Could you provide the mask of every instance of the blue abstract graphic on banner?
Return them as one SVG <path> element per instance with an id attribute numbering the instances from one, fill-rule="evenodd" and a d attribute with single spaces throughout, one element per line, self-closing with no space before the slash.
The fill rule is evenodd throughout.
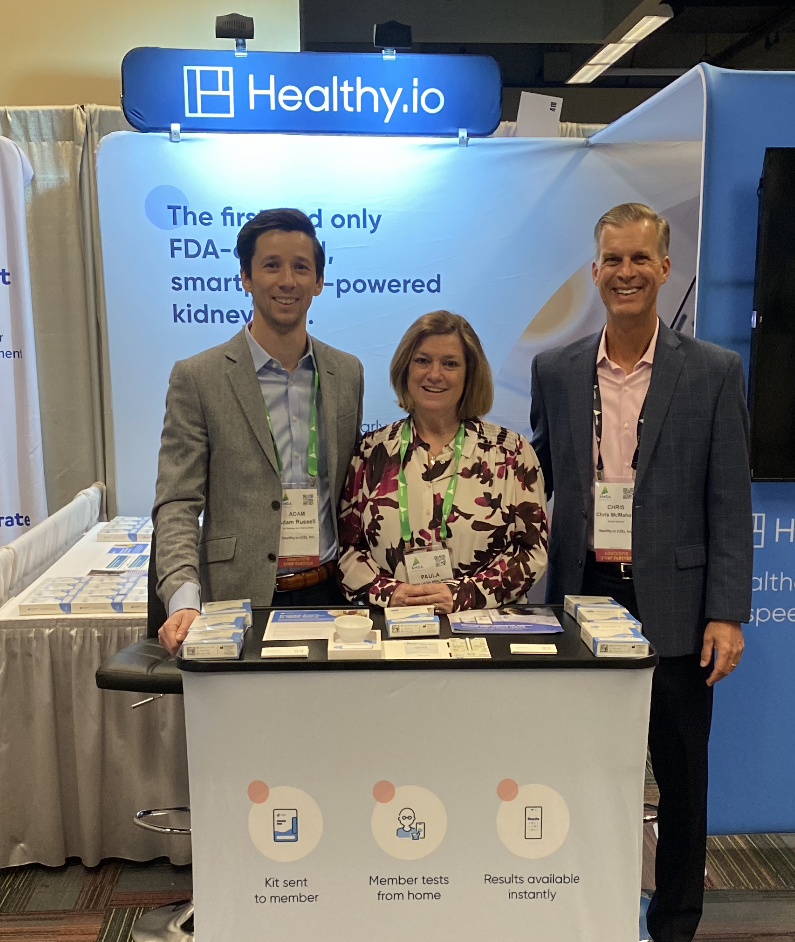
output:
<path id="1" fill-rule="evenodd" d="M 393 135 L 457 135 L 461 128 L 473 136 L 490 134 L 497 128 L 501 113 L 501 79 L 496 61 L 486 56 L 399 54 L 390 60 L 379 54 L 302 53 L 249 52 L 244 58 L 223 50 L 189 50 L 142 47 L 131 50 L 122 61 L 123 111 L 134 128 L 141 131 L 167 131 L 175 123 L 184 131 L 333 133 Z"/>

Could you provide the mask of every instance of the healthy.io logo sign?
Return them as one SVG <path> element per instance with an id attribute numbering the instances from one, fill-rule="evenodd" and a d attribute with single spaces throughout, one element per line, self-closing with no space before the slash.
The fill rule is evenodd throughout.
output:
<path id="1" fill-rule="evenodd" d="M 122 62 L 123 111 L 134 128 L 143 131 L 169 131 L 176 123 L 184 133 L 221 131 L 458 136 L 462 128 L 471 136 L 491 134 L 501 118 L 501 80 L 498 66 L 491 57 L 464 55 L 426 55 L 400 54 L 389 60 L 378 54 L 250 52 L 246 57 L 235 57 L 232 51 L 141 48 L 130 51 Z"/>
<path id="2" fill-rule="evenodd" d="M 184 109 L 186 117 L 234 118 L 234 77 L 232 67 L 197 66 L 184 66 Z"/>

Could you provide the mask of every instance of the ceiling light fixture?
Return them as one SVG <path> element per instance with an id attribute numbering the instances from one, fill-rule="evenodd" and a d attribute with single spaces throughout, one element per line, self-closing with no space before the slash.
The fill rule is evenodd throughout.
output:
<path id="1" fill-rule="evenodd" d="M 576 72 L 567 80 L 566 84 L 589 84 L 611 65 L 620 59 L 639 42 L 671 19 L 674 13 L 669 6 L 664 4 L 657 8 L 667 12 L 644 15 L 627 29 L 624 22 L 608 37 L 609 41 L 599 50 Z M 648 3 L 643 3 L 639 10 L 650 7 Z"/>

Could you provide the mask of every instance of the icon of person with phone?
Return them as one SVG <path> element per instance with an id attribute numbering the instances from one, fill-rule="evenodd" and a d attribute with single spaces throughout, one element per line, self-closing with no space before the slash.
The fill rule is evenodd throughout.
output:
<path id="1" fill-rule="evenodd" d="M 415 812 L 410 808 L 404 808 L 399 812 L 398 819 L 400 826 L 396 831 L 397 838 L 409 838 L 413 840 L 425 839 L 425 822 L 415 822 Z"/>

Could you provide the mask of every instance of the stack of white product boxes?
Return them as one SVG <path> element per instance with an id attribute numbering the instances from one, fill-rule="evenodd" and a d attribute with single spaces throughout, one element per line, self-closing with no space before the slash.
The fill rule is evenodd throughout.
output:
<path id="1" fill-rule="evenodd" d="M 19 605 L 19 615 L 142 613 L 147 612 L 147 576 L 139 572 L 115 575 L 90 575 L 71 577 L 56 577 L 46 580 L 32 591 Z"/>
<path id="2" fill-rule="evenodd" d="M 181 649 L 181 656 L 185 659 L 231 659 L 239 658 L 242 651 L 245 633 L 252 623 L 251 600 L 234 600 L 232 601 L 210 602 L 203 604 L 202 613 L 192 623 Z"/>
<path id="3" fill-rule="evenodd" d="M 141 517 L 117 516 L 107 523 L 97 534 L 97 542 L 111 542 L 115 543 L 128 541 L 134 543 L 151 543 L 153 530 L 152 517 Z"/>
<path id="4" fill-rule="evenodd" d="M 649 653 L 649 642 L 642 634 L 640 622 L 624 607 L 610 597 L 584 596 L 567 595 L 564 599 L 564 611 L 578 622 L 582 640 L 596 657 L 647 657 Z"/>
<path id="5" fill-rule="evenodd" d="M 388 638 L 408 638 L 428 636 L 440 636 L 440 624 L 439 619 L 434 612 L 434 605 L 425 606 L 387 607 L 385 611 L 385 618 Z"/>

